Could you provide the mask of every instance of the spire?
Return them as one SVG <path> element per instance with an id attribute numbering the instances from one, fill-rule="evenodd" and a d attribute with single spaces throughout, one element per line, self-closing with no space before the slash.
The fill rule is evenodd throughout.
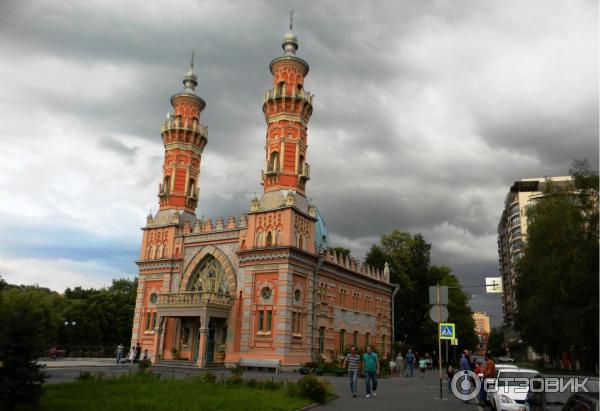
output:
<path id="1" fill-rule="evenodd" d="M 298 48 L 298 41 L 296 36 L 293 31 L 293 17 L 294 9 L 290 13 L 290 17 L 289 30 L 284 36 L 282 44 L 282 47 L 284 51 L 284 55 L 293 56 Z"/>
<path id="2" fill-rule="evenodd" d="M 185 75 L 183 81 L 185 93 L 194 93 L 195 89 L 197 85 L 197 77 L 194 71 L 194 62 L 195 50 L 193 50 L 191 57 L 190 67 L 188 71 Z"/>

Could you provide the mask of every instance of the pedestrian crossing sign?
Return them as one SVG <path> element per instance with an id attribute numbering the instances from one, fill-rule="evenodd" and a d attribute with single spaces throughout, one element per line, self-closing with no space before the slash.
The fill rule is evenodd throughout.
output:
<path id="1" fill-rule="evenodd" d="M 455 323 L 440 323 L 439 326 L 440 327 L 439 332 L 440 339 L 452 340 L 456 338 L 455 331 Z"/>

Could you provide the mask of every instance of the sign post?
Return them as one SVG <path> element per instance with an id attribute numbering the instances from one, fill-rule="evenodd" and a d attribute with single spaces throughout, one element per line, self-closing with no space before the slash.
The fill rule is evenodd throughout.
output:
<path id="1" fill-rule="evenodd" d="M 443 398 L 443 392 L 442 371 L 441 348 L 441 329 L 439 325 L 441 322 L 441 316 L 440 293 L 440 286 L 438 282 L 436 285 L 437 318 L 438 328 L 438 363 L 439 371 L 440 393 L 440 399 Z"/>

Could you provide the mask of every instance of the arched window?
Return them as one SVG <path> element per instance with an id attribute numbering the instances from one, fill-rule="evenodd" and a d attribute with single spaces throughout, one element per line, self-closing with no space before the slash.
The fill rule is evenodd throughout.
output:
<path id="1" fill-rule="evenodd" d="M 154 245 L 153 244 L 150 248 L 150 259 L 155 259 L 156 257 L 156 246 Z"/>
<path id="2" fill-rule="evenodd" d="M 277 85 L 278 94 L 281 95 L 283 94 L 284 86 L 284 81 L 279 81 Z"/>
<path id="3" fill-rule="evenodd" d="M 157 258 L 163 258 L 164 249 L 164 245 L 163 244 L 159 244 L 157 250 Z"/>
<path id="4" fill-rule="evenodd" d="M 166 176 L 164 177 L 163 188 L 163 193 L 167 193 L 170 192 L 170 176 Z"/>
<path id="5" fill-rule="evenodd" d="M 228 289 L 225 272 L 218 260 L 211 255 L 208 255 L 199 263 L 187 284 L 187 289 L 190 291 L 198 291 L 211 292 L 220 294 L 224 294 L 228 292 Z"/>
<path id="6" fill-rule="evenodd" d="M 303 174 L 304 164 L 304 156 L 300 155 L 299 157 L 298 168 L 298 174 Z"/>
<path id="7" fill-rule="evenodd" d="M 256 241 L 256 246 L 260 247 L 264 245 L 263 242 L 263 234 L 262 232 L 258 232 L 257 234 Z"/>
<path id="8" fill-rule="evenodd" d="M 270 156 L 269 167 L 268 166 L 269 171 L 278 171 L 279 169 L 279 156 L 277 151 L 273 151 Z"/>
<path id="9" fill-rule="evenodd" d="M 300 233 L 298 236 L 298 248 L 303 249 L 304 247 L 303 237 Z"/>
<path id="10" fill-rule="evenodd" d="M 272 246 L 273 244 L 272 232 L 270 231 L 268 231 L 266 237 L 266 246 Z"/>
<path id="11" fill-rule="evenodd" d="M 193 196 L 195 192 L 195 181 L 192 177 L 189 181 L 188 188 L 188 196 Z"/>

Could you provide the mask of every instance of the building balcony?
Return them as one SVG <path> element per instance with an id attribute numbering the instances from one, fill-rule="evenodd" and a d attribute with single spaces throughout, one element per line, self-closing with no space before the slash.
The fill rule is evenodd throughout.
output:
<path id="1" fill-rule="evenodd" d="M 185 307 L 189 307 L 211 305 L 215 305 L 229 307 L 234 303 L 228 294 L 223 294 L 214 292 L 192 291 L 187 291 L 185 292 L 163 293 L 158 293 L 157 304 L 158 308 Z"/>
<path id="2" fill-rule="evenodd" d="M 306 162 L 302 164 L 299 176 L 302 179 L 309 180 L 310 178 L 310 165 Z"/>

